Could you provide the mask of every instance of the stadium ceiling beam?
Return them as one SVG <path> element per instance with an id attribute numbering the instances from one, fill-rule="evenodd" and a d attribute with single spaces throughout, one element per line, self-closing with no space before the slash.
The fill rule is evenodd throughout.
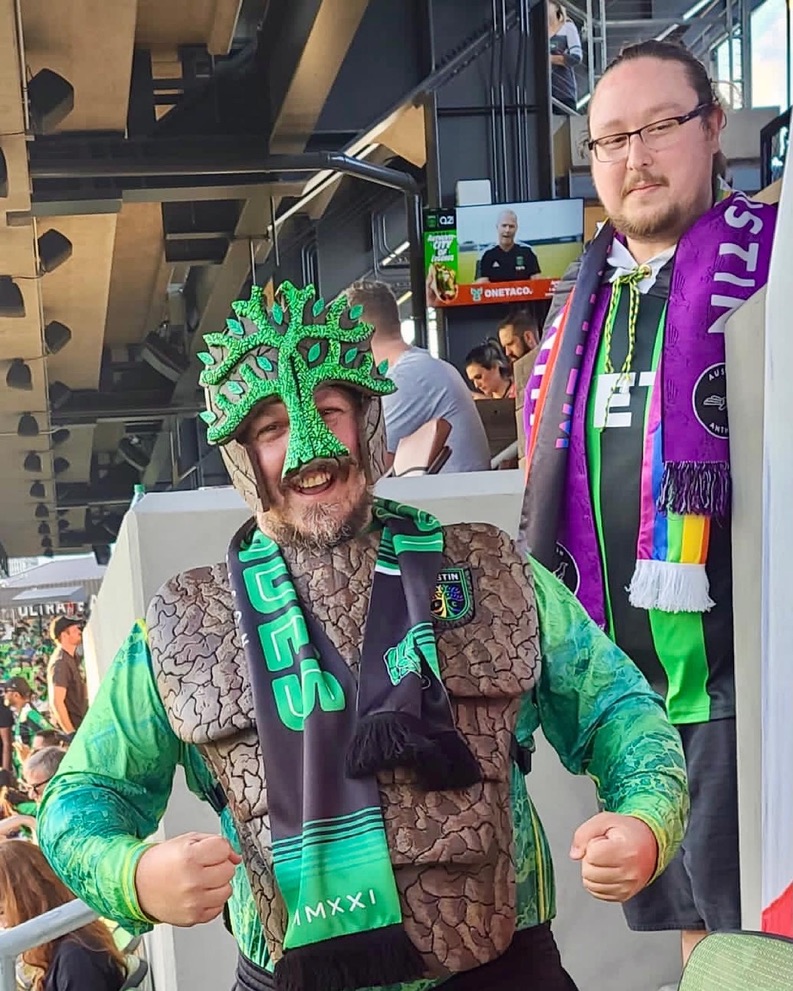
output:
<path id="1" fill-rule="evenodd" d="M 301 16 L 292 16 L 285 32 L 284 43 L 280 43 L 269 68 L 271 91 L 275 96 L 277 110 L 270 138 L 270 150 L 279 153 L 293 153 L 302 152 L 311 136 L 366 11 L 369 0 L 309 0 L 301 5 Z"/>

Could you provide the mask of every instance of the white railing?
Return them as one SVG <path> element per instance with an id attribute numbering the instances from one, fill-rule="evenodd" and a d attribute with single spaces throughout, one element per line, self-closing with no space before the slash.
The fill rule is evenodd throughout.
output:
<path id="1" fill-rule="evenodd" d="M 75 900 L 67 903 L 22 924 L 0 932 L 0 991 L 16 991 L 16 961 L 21 954 L 39 945 L 61 937 L 88 924 L 98 918 L 97 914 L 81 901 Z"/>

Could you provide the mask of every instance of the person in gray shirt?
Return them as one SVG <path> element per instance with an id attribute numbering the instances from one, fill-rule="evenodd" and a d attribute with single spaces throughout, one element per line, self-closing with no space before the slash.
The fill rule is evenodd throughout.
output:
<path id="1" fill-rule="evenodd" d="M 363 319 L 375 327 L 371 345 L 376 363 L 387 362 L 387 374 L 397 386 L 397 392 L 382 398 L 385 419 L 388 451 L 393 454 L 400 440 L 410 435 L 431 419 L 443 418 L 451 425 L 451 431 L 447 442 L 452 454 L 441 470 L 445 473 L 488 470 L 490 466 L 490 452 L 485 431 L 470 390 L 454 366 L 429 354 L 426 350 L 408 345 L 402 337 L 397 302 L 389 287 L 384 283 L 371 280 L 362 280 L 353 284 L 346 293 L 350 305 L 360 305 L 364 308 Z"/>

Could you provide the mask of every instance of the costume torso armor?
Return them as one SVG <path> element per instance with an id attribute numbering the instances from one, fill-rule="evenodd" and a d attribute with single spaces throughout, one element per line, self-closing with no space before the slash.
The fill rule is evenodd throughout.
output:
<path id="1" fill-rule="evenodd" d="M 474 615 L 461 626 L 436 624 L 441 670 L 457 726 L 481 766 L 484 781 L 462 791 L 420 792 L 410 771 L 381 772 L 378 777 L 386 833 L 407 932 L 434 974 L 462 972 L 492 960 L 509 946 L 515 927 L 515 892 L 510 795 L 512 735 L 520 703 L 539 675 L 539 642 L 536 606 L 527 570 L 506 534 L 489 525 L 473 524 L 444 527 L 443 567 L 467 564 L 472 576 Z M 198 747 L 228 796 L 267 943 L 274 961 L 281 957 L 286 912 L 274 882 L 264 766 L 255 725 L 252 697 L 225 564 L 189 571 L 170 580 L 154 598 L 147 617 L 154 674 L 171 725 L 179 738 Z M 306 553 L 290 564 L 291 576 L 305 611 L 310 610 L 356 675 L 380 534 L 374 531 L 316 555 Z"/>

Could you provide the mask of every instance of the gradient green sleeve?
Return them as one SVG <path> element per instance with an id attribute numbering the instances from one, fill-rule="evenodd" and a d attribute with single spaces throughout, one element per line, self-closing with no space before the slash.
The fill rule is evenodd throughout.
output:
<path id="1" fill-rule="evenodd" d="M 523 701 L 516 734 L 521 745 L 528 745 L 538 724 L 568 770 L 576 774 L 587 773 L 596 783 L 599 800 L 606 811 L 637 817 L 650 827 L 658 843 L 657 874 L 664 870 L 679 848 L 686 826 L 689 802 L 685 765 L 679 734 L 668 721 L 661 698 L 654 693 L 636 666 L 591 620 L 574 595 L 537 561 L 530 561 L 538 609 L 543 669 L 536 690 Z"/>
<path id="2" fill-rule="evenodd" d="M 150 930 L 151 924 L 138 904 L 134 881 L 138 861 L 150 844 L 146 841 L 157 829 L 170 795 L 175 767 L 181 762 L 183 747 L 169 725 L 152 674 L 144 625 L 136 624 L 110 668 L 55 777 L 46 788 L 38 818 L 38 838 L 45 855 L 66 886 L 102 916 L 114 920 L 134 935 Z"/>

